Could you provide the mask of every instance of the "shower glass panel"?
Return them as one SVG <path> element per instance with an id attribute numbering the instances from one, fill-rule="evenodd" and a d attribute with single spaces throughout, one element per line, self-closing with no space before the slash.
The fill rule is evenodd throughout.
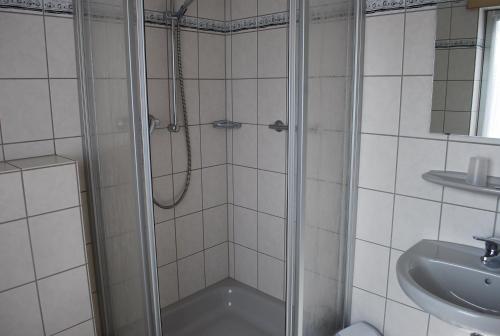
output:
<path id="1" fill-rule="evenodd" d="M 305 78 L 303 90 L 303 105 L 302 137 L 303 141 L 302 174 L 302 210 L 298 244 L 299 258 L 297 265 L 300 276 L 299 285 L 300 313 L 302 317 L 299 326 L 304 336 L 315 336 L 332 335 L 344 326 L 344 301 L 347 296 L 345 283 L 348 236 L 348 190 L 352 121 L 351 117 L 352 85 L 352 68 L 354 32 L 354 8 L 356 1 L 324 0 L 302 1 L 299 21 L 302 27 L 302 41 L 303 55 L 301 76 Z"/>
<path id="2" fill-rule="evenodd" d="M 154 246 L 148 140 L 147 135 L 147 118 L 144 95 L 145 67 L 141 59 L 144 55 L 142 43 L 142 1 L 98 1 L 84 0 L 75 2 L 77 17 L 77 39 L 80 57 L 81 99 L 85 112 L 83 118 L 87 167 L 91 197 L 90 201 L 94 224 L 93 240 L 96 248 L 98 283 L 98 294 L 101 312 L 101 325 L 104 335 L 160 335 L 159 308 L 157 291 Z"/>

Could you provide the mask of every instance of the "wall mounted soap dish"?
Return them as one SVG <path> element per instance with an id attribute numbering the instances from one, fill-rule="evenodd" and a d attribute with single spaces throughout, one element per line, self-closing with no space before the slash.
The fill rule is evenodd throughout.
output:
<path id="1" fill-rule="evenodd" d="M 434 183 L 449 187 L 451 187 L 469 191 L 493 195 L 500 196 L 500 178 L 498 177 L 488 176 L 488 182 L 486 186 L 478 186 L 469 184 L 466 182 L 466 178 L 467 174 L 462 172 L 446 171 L 433 170 L 423 174 L 422 176 L 424 180 Z"/>

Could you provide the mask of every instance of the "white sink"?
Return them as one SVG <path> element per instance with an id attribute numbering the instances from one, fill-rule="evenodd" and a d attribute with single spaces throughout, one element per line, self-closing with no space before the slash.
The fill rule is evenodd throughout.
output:
<path id="1" fill-rule="evenodd" d="M 500 267 L 484 266 L 480 259 L 484 251 L 478 248 L 452 243 L 429 240 L 422 240 L 403 254 L 397 262 L 397 275 L 400 286 L 411 299 L 425 311 L 447 322 L 460 327 L 476 331 L 500 335 Z"/>

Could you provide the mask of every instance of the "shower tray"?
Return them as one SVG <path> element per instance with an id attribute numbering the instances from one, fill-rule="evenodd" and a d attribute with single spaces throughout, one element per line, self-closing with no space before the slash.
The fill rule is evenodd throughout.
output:
<path id="1" fill-rule="evenodd" d="M 273 297 L 267 295 L 253 288 L 232 279 L 226 279 L 163 309 L 161 313 L 162 318 L 163 332 L 164 336 L 216 336 L 281 336 L 285 335 L 285 303 Z"/>

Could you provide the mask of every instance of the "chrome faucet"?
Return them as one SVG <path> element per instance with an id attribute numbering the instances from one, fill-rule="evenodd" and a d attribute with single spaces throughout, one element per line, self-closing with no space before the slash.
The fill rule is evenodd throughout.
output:
<path id="1" fill-rule="evenodd" d="M 498 259 L 499 262 L 500 260 L 499 256 L 498 258 L 500 252 L 499 248 L 500 244 L 500 238 L 496 237 L 480 237 L 474 236 L 473 238 L 476 240 L 485 242 L 485 254 L 479 258 L 484 265 L 489 265 L 494 259 Z"/>

